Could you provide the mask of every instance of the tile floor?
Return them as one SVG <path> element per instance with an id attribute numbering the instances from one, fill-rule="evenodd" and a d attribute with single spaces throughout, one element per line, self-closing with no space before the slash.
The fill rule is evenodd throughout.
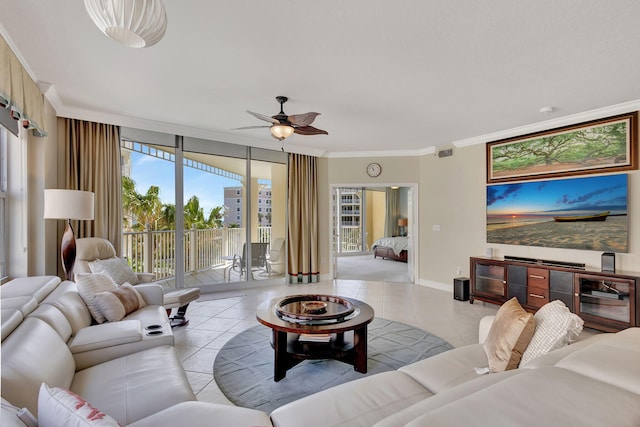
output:
<path id="1" fill-rule="evenodd" d="M 320 293 L 335 294 L 364 301 L 374 308 L 376 316 L 413 325 L 435 334 L 457 347 L 477 342 L 477 330 L 480 319 L 486 315 L 495 314 L 498 306 L 477 301 L 473 305 L 453 299 L 452 293 L 412 284 L 351 280 L 336 280 L 307 285 L 281 285 L 213 294 L 203 294 L 200 300 L 191 304 L 188 311 L 189 326 L 174 329 L 176 347 L 193 389 L 200 401 L 231 404 L 218 388 L 213 378 L 212 368 L 217 352 L 227 340 L 245 329 L 259 324 L 255 319 L 256 307 L 264 301 L 278 296 L 307 293 Z"/>

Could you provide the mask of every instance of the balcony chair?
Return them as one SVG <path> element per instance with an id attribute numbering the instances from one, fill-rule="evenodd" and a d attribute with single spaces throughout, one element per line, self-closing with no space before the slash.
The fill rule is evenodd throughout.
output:
<path id="1" fill-rule="evenodd" d="M 269 276 L 282 275 L 284 272 L 273 268 L 277 265 L 279 269 L 284 266 L 285 256 L 285 238 L 277 238 L 272 241 L 271 247 L 266 254 L 266 271 Z"/>
<path id="2" fill-rule="evenodd" d="M 76 261 L 74 267 L 74 273 L 93 273 L 102 271 L 110 275 L 119 286 L 126 281 L 132 284 L 149 283 L 153 282 L 156 277 L 153 273 L 134 273 L 127 263 L 116 257 L 116 252 L 111 242 L 102 238 L 90 237 L 76 239 Z M 171 322 L 171 327 L 183 326 L 187 324 L 186 312 L 189 304 L 200 297 L 200 288 L 185 288 L 167 291 L 164 295 L 163 303 Z M 101 263 L 97 265 L 91 263 L 98 261 L 114 260 L 112 263 Z M 175 315 L 171 317 L 172 309 L 177 308 Z"/>
<path id="3" fill-rule="evenodd" d="M 252 270 L 261 269 L 266 269 L 266 255 L 268 248 L 268 243 L 251 242 L 251 264 Z M 232 269 L 238 272 L 241 277 L 247 273 L 247 256 L 246 243 L 243 245 L 242 256 L 235 254 L 233 260 Z M 249 278 L 246 275 L 245 278 Z"/>

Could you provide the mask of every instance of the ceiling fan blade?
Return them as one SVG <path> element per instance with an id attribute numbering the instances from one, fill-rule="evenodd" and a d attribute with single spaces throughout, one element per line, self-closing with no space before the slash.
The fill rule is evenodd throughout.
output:
<path id="1" fill-rule="evenodd" d="M 316 135 L 323 134 L 328 135 L 328 132 L 311 126 L 304 126 L 300 127 L 294 127 L 294 132 L 298 134 L 305 135 Z"/>
<path id="2" fill-rule="evenodd" d="M 273 118 L 269 116 L 247 110 L 247 114 L 248 113 L 261 120 L 263 120 L 274 124 L 278 124 L 279 122 L 278 120 Z"/>
<path id="3" fill-rule="evenodd" d="M 236 128 L 232 128 L 232 130 L 239 130 L 250 129 L 265 128 L 269 128 L 272 126 L 266 125 L 262 126 L 248 126 Z"/>
<path id="4" fill-rule="evenodd" d="M 310 125 L 320 113 L 314 112 L 308 112 L 308 113 L 292 115 L 288 116 L 288 120 L 294 125 L 302 127 Z"/>

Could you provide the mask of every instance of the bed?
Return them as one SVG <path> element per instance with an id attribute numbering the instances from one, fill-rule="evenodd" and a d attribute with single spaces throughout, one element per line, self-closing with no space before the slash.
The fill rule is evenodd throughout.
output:
<path id="1" fill-rule="evenodd" d="M 374 259 L 378 257 L 385 259 L 390 259 L 402 262 L 407 262 L 408 246 L 408 237 L 385 237 L 377 240 L 372 244 L 372 249 L 374 252 Z"/>

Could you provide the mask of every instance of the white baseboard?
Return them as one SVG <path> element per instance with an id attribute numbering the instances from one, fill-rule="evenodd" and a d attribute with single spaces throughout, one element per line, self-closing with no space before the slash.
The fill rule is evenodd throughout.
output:
<path id="1" fill-rule="evenodd" d="M 425 286 L 448 292 L 453 293 L 453 284 L 449 284 L 438 282 L 437 281 L 420 279 L 417 283 L 418 284 L 422 286 Z"/>

